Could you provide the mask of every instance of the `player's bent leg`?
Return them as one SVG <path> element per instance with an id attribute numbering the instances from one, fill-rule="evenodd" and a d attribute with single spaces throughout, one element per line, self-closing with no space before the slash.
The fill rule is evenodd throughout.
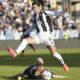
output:
<path id="1" fill-rule="evenodd" d="M 24 50 L 26 46 L 28 43 L 26 39 L 23 39 L 17 50 L 15 52 L 13 49 L 9 47 L 7 49 L 9 53 L 12 57 L 16 57 L 18 53 L 19 54 L 22 50 Z"/>
<path id="2" fill-rule="evenodd" d="M 58 59 L 61 63 L 66 73 L 67 71 L 68 73 L 69 69 L 67 65 L 66 65 L 62 57 L 59 53 L 58 54 L 54 45 L 50 45 L 52 46 L 47 46 L 47 47 L 53 56 Z"/>
<path id="3" fill-rule="evenodd" d="M 21 41 L 26 38 L 24 35 L 22 35 L 20 41 Z M 23 56 L 25 52 L 25 48 L 23 51 L 22 49 L 21 56 Z"/>
<path id="4" fill-rule="evenodd" d="M 28 43 L 29 47 L 31 47 L 34 52 L 36 50 L 33 44 L 29 44 Z M 21 55 L 22 56 L 24 56 L 25 50 L 26 49 L 22 50 Z"/>
<path id="5" fill-rule="evenodd" d="M 28 44 L 35 44 L 36 42 L 34 38 L 33 37 L 29 37 L 27 38 L 22 40 L 21 44 L 19 46 L 16 50 L 15 52 L 12 48 L 8 47 L 7 49 L 9 53 L 12 57 L 16 57 L 21 51 L 25 49 Z"/>
<path id="6" fill-rule="evenodd" d="M 29 34 L 28 35 L 24 35 L 21 37 L 21 41 L 26 38 L 30 37 Z M 31 50 L 35 51 L 35 47 L 31 44 L 27 44 L 33 49 Z M 25 52 L 25 48 L 21 53 L 21 56 L 23 56 Z"/>
<path id="7" fill-rule="evenodd" d="M 17 54 L 18 54 L 23 50 L 25 49 L 28 44 L 36 44 L 36 42 L 34 38 L 33 37 L 29 37 L 27 38 L 22 40 L 22 42 L 16 50 Z"/>

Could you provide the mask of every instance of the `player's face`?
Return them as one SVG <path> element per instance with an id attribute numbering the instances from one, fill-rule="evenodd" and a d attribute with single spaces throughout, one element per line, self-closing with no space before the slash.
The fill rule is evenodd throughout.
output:
<path id="1" fill-rule="evenodd" d="M 33 5 L 33 9 L 36 14 L 38 14 L 41 10 L 41 6 Z"/>

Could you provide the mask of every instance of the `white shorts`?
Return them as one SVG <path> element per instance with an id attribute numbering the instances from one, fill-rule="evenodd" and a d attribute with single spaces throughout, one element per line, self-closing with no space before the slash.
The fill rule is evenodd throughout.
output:
<path id="1" fill-rule="evenodd" d="M 43 33 L 37 33 L 33 36 L 32 37 L 36 40 L 36 44 L 40 44 L 41 43 L 47 46 L 50 45 L 54 45 L 53 37 L 52 34 L 45 32 L 41 32 Z"/>

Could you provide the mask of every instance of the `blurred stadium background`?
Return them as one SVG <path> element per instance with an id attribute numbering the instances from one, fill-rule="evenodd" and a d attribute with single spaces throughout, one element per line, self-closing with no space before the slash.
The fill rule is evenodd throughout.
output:
<path id="1" fill-rule="evenodd" d="M 80 7 L 79 9 L 80 5 L 80 0 L 39 0 L 43 6 L 43 9 L 47 10 L 51 10 L 56 12 L 56 14 L 60 14 L 59 16 L 55 17 L 55 16 L 52 18 L 53 26 L 55 26 L 55 31 L 53 33 L 54 39 L 62 39 L 66 38 L 64 39 L 73 38 L 80 38 Z M 0 0 L 0 40 L 19 40 L 23 33 L 23 31 L 22 31 L 25 27 L 27 24 L 28 14 L 26 13 L 30 12 L 32 16 L 33 13 L 34 15 L 32 8 L 31 8 L 32 6 L 31 5 L 32 1 L 30 0 Z"/>

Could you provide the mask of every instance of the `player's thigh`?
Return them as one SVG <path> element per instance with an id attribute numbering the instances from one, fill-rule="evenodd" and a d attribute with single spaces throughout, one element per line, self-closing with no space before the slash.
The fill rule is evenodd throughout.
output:
<path id="1" fill-rule="evenodd" d="M 50 34 L 46 34 L 48 35 L 45 35 L 43 39 L 43 42 L 46 46 L 51 45 L 49 46 L 56 45 L 54 43 L 53 36 Z"/>
<path id="2" fill-rule="evenodd" d="M 34 34 L 36 35 L 30 35 L 30 37 L 31 37 L 35 40 L 35 44 L 39 44 L 42 43 L 40 37 L 39 38 L 38 34 Z"/>
<path id="3" fill-rule="evenodd" d="M 26 37 L 28 38 L 24 38 L 27 40 L 28 44 L 36 44 L 36 42 L 34 38 L 32 37 Z"/>
<path id="4" fill-rule="evenodd" d="M 56 53 L 56 50 L 55 43 L 52 37 L 51 36 L 51 35 L 47 36 L 44 36 L 47 38 L 44 38 L 44 43 L 45 45 L 49 50 L 52 54 Z"/>

